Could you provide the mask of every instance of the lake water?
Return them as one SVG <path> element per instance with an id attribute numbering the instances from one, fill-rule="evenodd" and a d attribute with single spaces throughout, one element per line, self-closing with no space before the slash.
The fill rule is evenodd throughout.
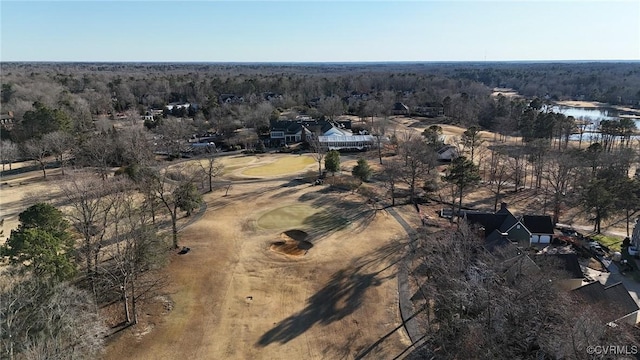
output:
<path id="1" fill-rule="evenodd" d="M 583 140 L 587 140 L 592 136 L 596 136 L 598 135 L 593 133 L 598 131 L 600 121 L 605 120 L 612 120 L 619 119 L 619 116 L 627 113 L 610 108 L 584 108 L 555 105 L 551 107 L 552 112 L 561 113 L 567 116 L 573 116 L 575 119 L 585 121 L 591 123 L 585 128 L 586 132 L 583 136 Z M 640 130 L 640 119 L 634 119 L 637 129 Z M 571 140 L 579 140 L 579 135 L 575 134 L 571 136 Z M 632 138 L 639 138 L 639 136 L 635 136 Z"/>

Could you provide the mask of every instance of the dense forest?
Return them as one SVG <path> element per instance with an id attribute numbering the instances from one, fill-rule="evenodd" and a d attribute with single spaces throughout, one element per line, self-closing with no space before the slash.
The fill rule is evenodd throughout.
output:
<path id="1" fill-rule="evenodd" d="M 505 129 L 505 117 L 519 116 L 524 106 L 504 100 L 496 104 L 489 96 L 493 87 L 512 88 L 529 98 L 548 100 L 580 99 L 637 107 L 640 103 L 640 71 L 635 63 L 458 63 L 278 64 L 62 63 L 2 63 L 2 113 L 12 113 L 14 122 L 20 123 L 26 113 L 40 106 L 70 117 L 74 129 L 82 131 L 92 127 L 92 121 L 99 115 L 112 115 L 126 111 L 135 111 L 141 115 L 151 109 L 162 109 L 167 104 L 185 102 L 198 105 L 192 115 L 197 120 L 206 122 L 221 131 L 246 127 L 257 128 L 265 126 L 274 109 L 295 109 L 315 115 L 327 114 L 329 106 L 318 106 L 320 100 L 337 97 L 343 100 L 343 112 L 365 117 L 388 112 L 394 102 L 402 102 L 412 109 L 441 105 L 449 121 L 467 126 L 478 125 L 490 130 Z M 25 136 L 17 131 L 13 134 L 5 128 L 1 138 L 21 142 Z M 517 124 L 508 124 L 513 130 L 517 130 Z"/>

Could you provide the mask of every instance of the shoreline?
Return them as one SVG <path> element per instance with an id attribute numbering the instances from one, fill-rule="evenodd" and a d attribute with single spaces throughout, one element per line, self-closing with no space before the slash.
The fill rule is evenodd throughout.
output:
<path id="1" fill-rule="evenodd" d="M 621 117 L 636 119 L 640 119 L 640 109 L 636 109 L 626 106 L 616 105 L 612 105 L 607 103 L 603 103 L 595 101 L 586 101 L 566 100 L 553 102 L 558 106 L 571 107 L 575 108 L 592 109 L 607 108 L 632 113 L 630 114 L 622 114 L 617 117 Z"/>

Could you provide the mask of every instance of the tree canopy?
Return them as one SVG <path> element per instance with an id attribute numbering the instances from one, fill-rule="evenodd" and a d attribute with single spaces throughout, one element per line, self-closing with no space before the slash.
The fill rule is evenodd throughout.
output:
<path id="1" fill-rule="evenodd" d="M 330 150 L 327 154 L 325 158 L 325 170 L 334 174 L 340 170 L 340 153 L 336 150 Z"/>
<path id="2" fill-rule="evenodd" d="M 2 254 L 10 259 L 11 263 L 22 265 L 27 270 L 31 270 L 36 276 L 60 281 L 71 278 L 76 272 L 74 260 L 74 241 L 69 230 L 69 225 L 59 210 L 49 204 L 39 203 L 30 207 L 19 215 L 20 224 L 17 230 L 12 231 L 7 243 L 2 248 Z"/>
<path id="3" fill-rule="evenodd" d="M 463 156 L 461 156 L 453 160 L 446 174 L 442 179 L 457 188 L 459 200 L 458 210 L 460 210 L 462 205 L 462 199 L 464 190 L 470 186 L 476 184 L 480 181 L 479 168 L 470 160 Z"/>
<path id="4" fill-rule="evenodd" d="M 364 181 L 368 181 L 371 176 L 372 172 L 372 171 L 366 159 L 361 158 L 357 160 L 357 165 L 355 165 L 352 171 L 352 175 L 357 178 L 364 182 Z"/>

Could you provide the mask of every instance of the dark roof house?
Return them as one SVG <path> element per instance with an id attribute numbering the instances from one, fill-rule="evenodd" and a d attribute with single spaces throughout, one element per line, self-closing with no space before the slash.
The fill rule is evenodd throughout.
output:
<path id="1" fill-rule="evenodd" d="M 451 145 L 446 145 L 437 150 L 437 157 L 439 161 L 451 161 L 459 156 L 459 154 L 458 150 L 455 146 Z"/>
<path id="2" fill-rule="evenodd" d="M 524 215 L 522 218 L 523 223 L 532 234 L 554 234 L 554 227 L 551 219 L 549 216 L 531 215 Z"/>
<path id="3" fill-rule="evenodd" d="M 523 245 L 550 244 L 552 238 L 554 233 L 550 216 L 527 215 L 517 218 L 507 209 L 506 203 L 502 203 L 500 208 L 496 213 L 486 212 L 477 212 L 467 211 L 464 215 L 468 223 L 475 225 L 482 231 L 484 238 L 488 241 L 496 241 L 498 237 L 504 237 L 513 242 L 517 242 Z"/>
<path id="4" fill-rule="evenodd" d="M 313 134 L 321 136 L 351 136 L 351 120 L 333 122 L 325 120 L 315 120 L 308 117 L 301 117 L 294 120 L 275 120 L 270 122 L 270 142 L 274 145 L 280 145 L 303 141 L 309 136 Z"/>
<path id="5" fill-rule="evenodd" d="M 605 321 L 610 322 L 626 322 L 633 325 L 638 324 L 638 314 L 640 309 L 623 284 L 619 283 L 607 287 L 596 281 L 589 284 L 573 290 L 572 294 L 578 301 L 597 306 L 600 309 Z"/>
<path id="6" fill-rule="evenodd" d="M 234 94 L 221 94 L 219 97 L 219 102 L 222 104 L 235 104 L 242 103 L 244 102 L 244 98 L 242 96 L 238 96 Z"/>
<path id="7" fill-rule="evenodd" d="M 409 107 L 404 104 L 400 102 L 396 102 L 393 106 L 392 109 L 392 113 L 396 115 L 408 115 L 409 113 Z"/>

